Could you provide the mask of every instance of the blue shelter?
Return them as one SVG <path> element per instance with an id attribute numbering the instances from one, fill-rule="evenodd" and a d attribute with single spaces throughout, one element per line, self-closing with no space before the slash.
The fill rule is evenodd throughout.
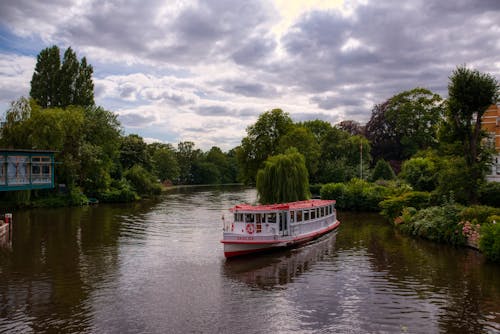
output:
<path id="1" fill-rule="evenodd" d="M 0 149 L 0 191 L 8 191 L 53 188 L 54 184 L 55 165 L 54 156 L 55 151 L 42 150 Z"/>

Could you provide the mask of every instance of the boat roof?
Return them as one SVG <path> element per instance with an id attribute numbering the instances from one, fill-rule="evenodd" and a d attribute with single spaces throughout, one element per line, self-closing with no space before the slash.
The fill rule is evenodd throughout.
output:
<path id="1" fill-rule="evenodd" d="M 337 203 L 335 200 L 328 200 L 313 199 L 309 200 L 277 204 L 259 205 L 239 204 L 230 209 L 231 212 L 238 211 L 274 211 L 291 210 L 304 209 L 314 207 L 321 207 Z"/>

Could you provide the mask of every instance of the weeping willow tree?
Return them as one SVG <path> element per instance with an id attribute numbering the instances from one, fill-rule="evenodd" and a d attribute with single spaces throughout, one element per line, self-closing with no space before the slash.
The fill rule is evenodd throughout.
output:
<path id="1" fill-rule="evenodd" d="M 285 154 L 281 154 L 269 157 L 264 164 L 264 168 L 260 169 L 257 174 L 256 183 L 259 199 L 262 204 L 282 203 L 303 200 L 310 198 L 308 174 L 304 156 L 294 148 L 286 150 Z"/>

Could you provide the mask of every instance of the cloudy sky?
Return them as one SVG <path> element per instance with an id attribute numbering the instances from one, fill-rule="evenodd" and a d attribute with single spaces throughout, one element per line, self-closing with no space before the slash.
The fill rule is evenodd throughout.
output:
<path id="1" fill-rule="evenodd" d="M 11 101 L 28 94 L 37 54 L 44 48 L 56 44 L 63 50 L 70 46 L 93 65 L 96 103 L 117 113 L 126 133 L 137 133 L 147 140 L 173 143 L 189 140 L 204 150 L 216 145 L 227 151 L 239 144 L 247 126 L 253 124 L 261 113 L 274 108 L 282 108 L 296 121 L 319 119 L 334 123 L 350 119 L 364 123 L 369 119 L 373 106 L 402 91 L 420 86 L 446 96 L 448 78 L 455 67 L 461 64 L 492 74 L 500 81 L 500 0 L 437 0 L 381 1 L 377 0 L 331 1 L 314 0 L 306 1 L 281 0 L 255 1 L 216 0 L 210 1 L 180 0 L 1 0 L 0 5 L 0 116 L 7 110 Z"/>

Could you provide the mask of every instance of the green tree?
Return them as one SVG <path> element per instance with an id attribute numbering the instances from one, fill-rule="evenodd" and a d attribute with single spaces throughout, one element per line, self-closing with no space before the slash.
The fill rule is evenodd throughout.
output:
<path id="1" fill-rule="evenodd" d="M 465 172 L 469 177 L 471 181 L 466 190 L 469 195 L 468 198 L 470 202 L 477 202 L 477 191 L 482 181 L 489 156 L 485 150 L 481 145 L 481 141 L 483 134 L 481 128 L 481 119 L 484 113 L 490 105 L 497 102 L 499 91 L 499 86 L 497 80 L 489 74 L 485 74 L 475 70 L 468 69 L 464 66 L 459 66 L 453 72 L 448 87 L 448 106 L 445 129 L 444 141 L 461 142 L 462 152 L 456 152 L 465 158 L 466 168 Z"/>
<path id="2" fill-rule="evenodd" d="M 304 157 L 298 152 L 296 148 L 288 149 L 284 154 L 269 157 L 264 164 L 264 168 L 259 170 L 257 176 L 257 190 L 259 195 L 259 199 L 262 204 L 281 203 L 308 199 L 310 197 L 308 175 Z"/>
<path id="3" fill-rule="evenodd" d="M 79 63 L 75 52 L 69 47 L 64 54 L 62 66 L 61 66 L 59 75 L 60 79 L 59 87 L 60 97 L 59 106 L 67 106 L 75 104 L 76 82 L 78 77 L 79 71 Z"/>
<path id="4" fill-rule="evenodd" d="M 249 184 L 254 183 L 258 169 L 262 167 L 265 160 L 269 157 L 278 153 L 278 147 L 281 137 L 287 133 L 291 129 L 293 122 L 288 114 L 279 109 L 274 109 L 260 115 L 256 123 L 247 128 L 247 136 L 243 138 L 242 143 L 237 152 L 238 161 L 240 168 L 240 177 L 244 183 Z"/>
<path id="5" fill-rule="evenodd" d="M 320 146 L 317 142 L 312 132 L 308 128 L 301 126 L 293 126 L 287 133 L 282 136 L 279 142 L 279 151 L 284 153 L 289 148 L 294 147 L 305 157 L 306 165 L 310 176 L 315 174 L 318 170 L 319 158 L 321 153 Z"/>
<path id="6" fill-rule="evenodd" d="M 44 108 L 51 107 L 56 107 L 60 105 L 60 94 L 59 90 L 61 81 L 60 76 L 60 68 L 61 64 L 60 57 L 60 49 L 55 45 L 41 51 L 38 55 L 34 73 L 32 77 L 30 96 L 37 101 L 40 106 Z"/>
<path id="7" fill-rule="evenodd" d="M 202 158 L 202 151 L 198 149 L 195 149 L 195 144 L 189 141 L 179 142 L 176 154 L 180 170 L 179 181 L 180 184 L 194 184 L 193 164 Z"/>
<path id="8" fill-rule="evenodd" d="M 155 150 L 152 156 L 152 160 L 155 172 L 159 179 L 162 181 L 170 180 L 171 181 L 177 180 L 180 174 L 179 165 L 177 161 L 174 149 L 169 145 L 163 145 L 163 146 Z"/>
<path id="9" fill-rule="evenodd" d="M 141 166 L 148 170 L 150 169 L 151 165 L 150 161 L 150 157 L 147 150 L 147 145 L 144 141 L 143 138 L 136 134 L 131 134 L 125 137 L 122 137 L 121 141 L 120 152 L 120 162 L 124 169 L 128 169 L 135 165 Z"/>
<path id="10" fill-rule="evenodd" d="M 37 57 L 37 61 L 31 83 L 31 88 L 30 95 L 42 108 L 55 107 L 60 107 L 65 108 L 71 105 L 77 105 L 86 107 L 94 105 L 94 85 L 92 79 L 93 70 L 92 66 L 88 64 L 84 56 L 79 64 L 75 51 L 74 53 L 70 46 L 65 52 L 61 64 L 60 49 L 55 45 L 41 51 Z"/>
<path id="11" fill-rule="evenodd" d="M 416 88 L 412 90 L 403 92 L 394 96 L 387 101 L 374 107 L 370 121 L 367 124 L 365 130 L 367 138 L 372 142 L 372 154 L 375 159 L 380 159 L 401 161 L 407 159 L 419 150 L 437 146 L 437 132 L 443 113 L 443 106 L 441 97 L 424 88 Z"/>
<path id="12" fill-rule="evenodd" d="M 402 178 L 412 186 L 414 190 L 419 191 L 432 191 L 436 188 L 437 184 L 438 171 L 436 165 L 433 160 L 427 157 L 413 157 L 403 163 L 401 173 L 398 175 Z"/>
<path id="13" fill-rule="evenodd" d="M 372 178 L 371 176 L 372 181 L 383 180 L 391 180 L 395 178 L 395 174 L 389 163 L 382 159 L 378 160 L 373 171 Z"/>
<path id="14" fill-rule="evenodd" d="M 83 57 L 80 63 L 78 74 L 75 87 L 75 98 L 73 104 L 85 106 L 91 106 L 95 104 L 94 99 L 94 86 L 92 78 L 93 72 L 93 68 L 89 63 L 88 65 L 85 57 Z"/>

